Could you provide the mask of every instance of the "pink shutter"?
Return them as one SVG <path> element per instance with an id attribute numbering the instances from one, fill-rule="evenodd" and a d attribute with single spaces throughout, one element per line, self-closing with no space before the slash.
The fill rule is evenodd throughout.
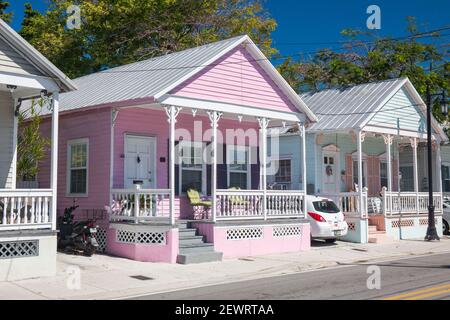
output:
<path id="1" fill-rule="evenodd" d="M 353 180 L 352 176 L 353 172 L 353 164 L 352 155 L 350 154 L 346 154 L 345 159 L 345 181 L 346 191 L 351 191 L 353 188 Z"/>

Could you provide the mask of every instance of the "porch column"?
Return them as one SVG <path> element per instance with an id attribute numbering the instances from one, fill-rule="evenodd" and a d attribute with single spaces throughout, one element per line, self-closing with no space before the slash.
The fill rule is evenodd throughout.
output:
<path id="1" fill-rule="evenodd" d="M 115 124 L 119 111 L 118 109 L 113 109 L 111 113 L 111 118 L 110 139 L 110 192 L 109 196 L 110 202 L 109 201 L 110 208 L 113 204 L 113 197 L 112 192 L 114 185 L 114 145 L 115 141 L 114 132 Z"/>
<path id="2" fill-rule="evenodd" d="M 13 128 L 13 148 L 12 169 L 11 167 L 12 174 L 11 189 L 16 189 L 17 187 L 17 157 L 18 135 L 18 118 L 19 118 L 15 113 L 16 107 L 18 104 L 19 100 L 15 98 L 14 101 L 13 109 L 14 113 Z"/>
<path id="3" fill-rule="evenodd" d="M 169 166 L 169 181 L 170 197 L 169 202 L 170 218 L 170 222 L 173 226 L 175 223 L 175 213 L 174 215 L 175 201 L 175 129 L 176 119 L 182 107 L 168 106 L 164 108 L 168 117 L 170 130 L 169 128 L 169 159 L 170 157 Z"/>
<path id="4" fill-rule="evenodd" d="M 410 138 L 410 143 L 413 150 L 413 156 L 414 184 L 414 191 L 416 195 L 416 213 L 419 214 L 419 195 L 418 174 L 418 162 L 417 151 L 418 143 L 417 138 Z"/>
<path id="5" fill-rule="evenodd" d="M 212 221 L 216 223 L 217 217 L 217 196 L 216 192 L 217 186 L 217 131 L 219 119 L 221 118 L 222 114 L 221 112 L 213 111 L 207 111 L 210 120 L 210 124 L 212 129 L 211 140 L 211 146 L 212 150 L 211 159 L 211 180 L 212 178 L 211 185 L 211 198 L 212 202 L 211 207 Z"/>
<path id="6" fill-rule="evenodd" d="M 52 230 L 56 230 L 57 204 L 57 183 L 58 149 L 58 141 L 59 119 L 59 92 L 52 93 L 52 121 L 51 144 L 51 181 L 50 186 L 52 190 L 51 209 L 51 214 Z"/>
<path id="7" fill-rule="evenodd" d="M 307 189 L 307 181 L 306 174 L 307 176 L 306 159 L 306 137 L 305 124 L 303 123 L 299 123 L 299 126 L 302 143 L 302 175 L 304 194 L 305 192 L 305 197 L 303 201 L 303 208 L 302 206 L 303 213 L 305 218 L 307 218 L 307 205 L 306 201 Z"/>
<path id="8" fill-rule="evenodd" d="M 260 127 L 261 137 L 260 136 L 261 142 L 261 146 L 260 155 L 262 155 L 260 161 L 260 170 L 262 177 L 263 204 L 263 208 L 264 220 L 267 220 L 267 129 L 270 119 L 264 118 L 258 118 L 258 122 Z"/>
<path id="9" fill-rule="evenodd" d="M 387 165 L 388 184 L 387 188 L 390 193 L 392 192 L 392 161 L 391 148 L 393 140 L 393 136 L 389 135 L 384 135 L 383 138 L 386 145 Z M 387 207 L 389 211 L 391 210 L 392 206 L 392 196 L 389 196 L 389 205 L 388 207 L 386 203 L 385 205 L 385 209 Z M 386 212 L 383 213 L 386 214 Z"/>
<path id="10" fill-rule="evenodd" d="M 361 217 L 364 216 L 364 211 L 365 209 L 363 203 L 363 191 L 364 185 L 363 187 L 363 182 L 362 153 L 362 143 L 364 140 L 365 135 L 362 131 L 358 131 L 357 136 L 357 143 L 358 165 L 358 184 L 359 188 L 358 189 L 360 201 L 359 209 Z"/>

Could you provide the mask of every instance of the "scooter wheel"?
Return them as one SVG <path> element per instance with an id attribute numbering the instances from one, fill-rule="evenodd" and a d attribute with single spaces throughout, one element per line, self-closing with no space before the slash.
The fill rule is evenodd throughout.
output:
<path id="1" fill-rule="evenodd" d="M 95 247 L 91 245 L 87 245 L 84 251 L 84 254 L 89 257 L 90 257 L 95 253 L 96 249 Z"/>

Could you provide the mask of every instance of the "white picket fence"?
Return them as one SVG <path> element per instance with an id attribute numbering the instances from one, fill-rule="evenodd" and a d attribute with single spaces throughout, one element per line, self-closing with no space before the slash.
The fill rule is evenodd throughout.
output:
<path id="1" fill-rule="evenodd" d="M 139 222 L 140 221 L 156 220 L 160 219 L 164 220 L 170 218 L 170 204 L 169 200 L 170 196 L 170 189 L 115 189 L 111 191 L 112 197 L 112 202 L 110 208 L 110 220 L 119 220 Z"/>
<path id="2" fill-rule="evenodd" d="M 266 200 L 264 206 L 264 191 L 260 190 L 235 190 L 221 189 L 216 191 L 217 199 L 217 211 L 216 216 L 217 220 L 263 219 L 286 218 L 305 217 L 302 207 L 305 195 L 305 191 L 279 190 L 266 190 Z"/>
<path id="3" fill-rule="evenodd" d="M 403 214 L 428 214 L 428 201 L 429 197 L 428 192 L 421 192 L 417 193 L 413 192 L 403 192 L 399 193 L 395 191 L 391 192 L 384 190 L 382 191 L 383 205 L 383 212 L 389 216 Z M 442 194 L 438 192 L 433 193 L 433 202 L 435 209 L 435 213 L 441 213 L 443 208 L 442 207 Z"/>
<path id="4" fill-rule="evenodd" d="M 16 189 L 12 190 L 8 189 L 0 189 L 0 230 L 38 229 L 45 229 L 52 228 L 52 219 L 57 218 L 52 216 L 51 204 L 52 202 L 53 193 L 51 189 Z"/>

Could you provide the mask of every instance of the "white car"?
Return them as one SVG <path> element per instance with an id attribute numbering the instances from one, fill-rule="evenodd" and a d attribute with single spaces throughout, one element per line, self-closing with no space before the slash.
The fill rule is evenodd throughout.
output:
<path id="1" fill-rule="evenodd" d="M 338 237 L 345 236 L 348 231 L 348 226 L 344 219 L 344 215 L 333 201 L 330 199 L 322 197 L 308 195 L 306 196 L 307 206 L 307 216 L 310 222 L 311 230 L 311 239 L 322 239 L 329 243 L 335 242 Z"/>
<path id="2" fill-rule="evenodd" d="M 443 210 L 444 208 L 443 215 L 443 234 L 445 235 L 449 235 L 450 233 L 449 227 L 450 223 L 450 199 L 448 198 L 444 198 L 443 205 Z"/>

